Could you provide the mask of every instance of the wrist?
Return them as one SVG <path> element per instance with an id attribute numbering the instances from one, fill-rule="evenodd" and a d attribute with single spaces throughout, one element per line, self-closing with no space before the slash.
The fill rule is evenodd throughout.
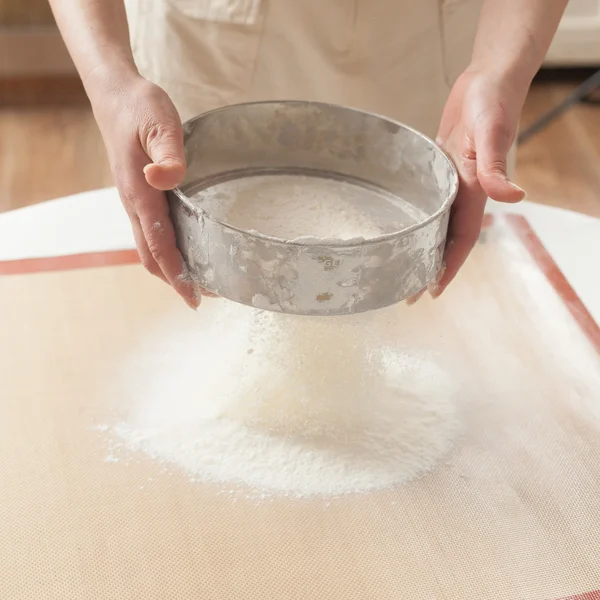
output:
<path id="1" fill-rule="evenodd" d="M 141 77 L 132 56 L 125 56 L 121 57 L 115 57 L 99 62 L 81 75 L 82 80 L 90 98 L 93 101 L 95 95 L 99 94 L 102 96 L 108 92 L 112 92 L 117 91 L 139 80 Z"/>
<path id="2" fill-rule="evenodd" d="M 524 63 L 508 62 L 504 63 L 496 60 L 473 60 L 465 72 L 469 76 L 483 79 L 495 87 L 500 87 L 504 89 L 510 89 L 515 94 L 525 96 L 538 69 L 531 67 Z"/>
<path id="3" fill-rule="evenodd" d="M 533 36 L 526 32 L 522 32 L 518 40 L 507 43 L 489 43 L 485 45 L 476 43 L 469 69 L 486 75 L 490 78 L 507 84 L 512 87 L 527 90 L 541 65 L 544 54 L 540 54 L 540 50 Z"/>

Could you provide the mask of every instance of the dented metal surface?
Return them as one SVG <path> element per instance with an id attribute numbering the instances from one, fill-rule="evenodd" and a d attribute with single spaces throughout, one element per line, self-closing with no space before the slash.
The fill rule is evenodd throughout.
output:
<path id="1" fill-rule="evenodd" d="M 226 107 L 197 117 L 184 125 L 185 144 L 188 172 L 182 186 L 168 195 L 179 248 L 192 274 L 199 285 L 225 298 L 262 309 L 304 315 L 337 315 L 361 312 L 384 307 L 410 297 L 431 283 L 441 266 L 450 210 L 459 185 L 456 170 L 444 153 L 430 140 L 412 129 L 379 116 L 339 106 L 306 102 L 262 102 Z M 219 221 L 189 200 L 196 191 L 227 179 L 265 173 L 296 173 L 356 181 L 382 189 L 420 209 L 427 215 L 422 222 L 399 231 L 363 241 L 347 240 L 308 243 L 292 242 L 242 230 Z"/>

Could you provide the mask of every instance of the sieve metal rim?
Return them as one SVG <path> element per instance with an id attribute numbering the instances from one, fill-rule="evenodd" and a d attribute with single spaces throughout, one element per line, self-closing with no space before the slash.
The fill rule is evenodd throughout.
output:
<path id="1" fill-rule="evenodd" d="M 180 188 L 166 192 L 178 247 L 195 284 L 222 297 L 257 309 L 300 315 L 329 316 L 358 313 L 385 307 L 408 298 L 426 287 L 442 267 L 451 208 L 460 187 L 456 166 L 431 138 L 400 122 L 374 113 L 342 105 L 298 100 L 269 100 L 230 105 L 193 117 L 183 125 L 188 171 Z M 285 239 L 232 225 L 212 215 L 192 199 L 197 191 L 224 182 L 268 172 L 317 174 L 385 191 L 423 209 L 425 217 L 408 227 L 366 239 L 339 240 L 335 245 L 331 239 Z"/>
<path id="2" fill-rule="evenodd" d="M 314 242 L 304 243 L 268 235 L 234 226 L 212 215 L 199 206 L 192 203 L 189 197 L 179 186 L 170 191 L 190 210 L 195 213 L 199 213 L 225 229 L 236 232 L 249 238 L 290 246 L 329 248 L 361 248 L 400 238 L 426 226 L 439 218 L 450 209 L 457 196 L 459 187 L 459 176 L 455 165 L 448 154 L 432 139 L 419 131 L 401 122 L 377 113 L 331 103 L 294 100 L 267 100 L 263 101 L 238 103 L 225 106 L 205 112 L 190 119 L 183 124 L 184 136 L 187 128 L 191 128 L 193 124 L 214 114 L 248 106 L 285 104 L 321 107 L 347 111 L 372 117 L 391 124 L 411 133 L 425 141 L 438 151 L 445 160 L 452 174 L 451 188 L 450 192 L 436 211 L 424 219 L 403 229 L 380 235 L 357 242 L 352 240 L 343 240 L 333 243 L 329 241 L 325 243 Z"/>

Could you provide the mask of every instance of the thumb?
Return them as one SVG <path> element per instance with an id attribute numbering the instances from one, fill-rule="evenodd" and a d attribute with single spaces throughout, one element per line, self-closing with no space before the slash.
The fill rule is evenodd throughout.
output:
<path id="1" fill-rule="evenodd" d="M 186 166 L 184 153 L 183 134 L 181 125 L 177 119 L 170 117 L 152 124 L 140 131 L 140 140 L 145 153 L 153 161 L 144 168 L 144 172 L 147 182 L 153 187 L 160 190 L 169 190 L 180 184 L 185 174 Z"/>
<path id="2" fill-rule="evenodd" d="M 510 181 L 507 176 L 507 156 L 512 143 L 512 137 L 502 124 L 495 124 L 475 134 L 475 143 L 477 167 L 477 178 L 482 188 L 489 198 L 501 202 L 513 203 L 521 201 L 526 193 L 518 186 Z"/>

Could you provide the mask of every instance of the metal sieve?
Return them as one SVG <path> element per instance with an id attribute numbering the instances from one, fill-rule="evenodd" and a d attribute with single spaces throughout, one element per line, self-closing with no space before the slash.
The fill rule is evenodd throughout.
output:
<path id="1" fill-rule="evenodd" d="M 188 170 L 182 186 L 168 193 L 178 246 L 196 282 L 209 291 L 236 302 L 272 311 L 308 315 L 338 315 L 362 312 L 392 305 L 418 292 L 434 279 L 441 266 L 450 210 L 458 188 L 458 176 L 452 162 L 430 139 L 405 125 L 377 115 L 341 106 L 301 101 L 275 101 L 233 105 L 200 115 L 184 123 L 184 141 Z M 196 192 L 229 180 L 265 174 L 296 174 L 347 181 L 391 195 L 419 210 L 425 217 L 416 224 L 371 239 L 308 243 L 286 240 L 230 225 L 190 199 Z"/>

